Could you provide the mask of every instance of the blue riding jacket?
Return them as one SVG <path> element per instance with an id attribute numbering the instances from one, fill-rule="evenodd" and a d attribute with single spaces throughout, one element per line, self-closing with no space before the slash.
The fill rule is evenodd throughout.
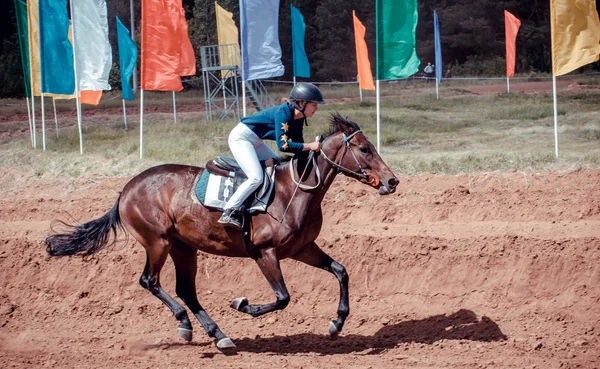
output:
<path id="1" fill-rule="evenodd" d="M 288 101 L 282 104 L 262 111 L 252 116 L 242 118 L 241 122 L 249 127 L 258 136 L 263 139 L 276 141 L 279 151 L 296 153 L 302 151 L 304 147 L 303 130 L 303 126 L 305 122 L 305 118 L 294 120 L 294 109 Z"/>

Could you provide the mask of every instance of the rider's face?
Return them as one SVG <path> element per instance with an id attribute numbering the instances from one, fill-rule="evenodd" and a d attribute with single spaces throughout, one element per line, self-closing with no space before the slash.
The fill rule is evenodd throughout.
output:
<path id="1" fill-rule="evenodd" d="M 309 118 L 313 116 L 318 109 L 318 104 L 314 102 L 309 102 L 305 104 L 307 105 L 306 106 L 304 111 L 304 115 Z"/>

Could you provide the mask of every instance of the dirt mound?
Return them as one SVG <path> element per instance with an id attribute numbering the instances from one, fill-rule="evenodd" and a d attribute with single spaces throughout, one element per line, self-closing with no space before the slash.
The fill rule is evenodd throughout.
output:
<path id="1" fill-rule="evenodd" d="M 142 248 L 130 241 L 85 262 L 79 258 L 48 258 L 42 245 L 54 219 L 89 221 L 109 211 L 127 178 L 87 177 L 73 181 L 49 175 L 39 177 L 23 171 L 0 168 L 0 182 L 4 195 L 0 203 L 0 367 L 44 367 L 85 368 L 192 367 L 217 366 L 224 368 L 309 368 L 333 367 L 368 368 L 469 368 L 492 367 L 521 368 L 599 368 L 600 362 L 600 170 L 535 173 L 490 173 L 454 176 L 427 175 L 402 179 L 398 192 L 386 198 L 350 179 L 339 177 L 324 200 L 325 224 L 318 243 L 349 270 L 351 314 L 339 339 L 328 339 L 327 322 L 334 317 L 340 292 L 335 277 L 288 260 L 281 265 L 293 300 L 286 310 L 254 319 L 228 308 L 230 300 L 243 295 L 255 302 L 272 302 L 273 294 L 252 260 L 229 259 L 202 254 L 199 262 L 198 293 L 201 303 L 240 350 L 237 356 L 221 356 L 196 320 L 193 344 L 180 343 L 176 333 L 177 323 L 168 309 L 137 284 L 146 258 Z M 165 289 L 174 296 L 174 270 L 170 261 L 160 278 Z"/>

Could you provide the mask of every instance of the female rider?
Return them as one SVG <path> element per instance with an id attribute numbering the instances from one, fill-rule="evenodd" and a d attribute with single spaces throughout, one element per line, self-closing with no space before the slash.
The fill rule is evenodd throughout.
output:
<path id="1" fill-rule="evenodd" d="M 241 184 L 225 205 L 224 211 L 218 222 L 236 229 L 242 229 L 242 216 L 241 211 L 247 198 L 259 187 L 263 180 L 263 170 L 259 161 L 278 157 L 262 140 L 275 140 L 280 151 L 295 153 L 308 150 L 319 151 L 322 145 L 318 142 L 304 143 L 303 134 L 303 126 L 308 118 L 312 117 L 318 109 L 318 104 L 326 104 L 320 90 L 314 85 L 310 83 L 297 83 L 290 92 L 289 101 L 277 106 L 262 111 L 252 116 L 242 118 L 240 123 L 231 131 L 228 140 L 230 150 L 248 179 Z"/>

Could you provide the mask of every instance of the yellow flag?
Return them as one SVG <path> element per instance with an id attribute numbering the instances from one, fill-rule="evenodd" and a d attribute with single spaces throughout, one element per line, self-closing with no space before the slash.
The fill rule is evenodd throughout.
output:
<path id="1" fill-rule="evenodd" d="M 236 65 L 241 68 L 240 56 L 239 51 L 238 30 L 232 17 L 232 13 L 225 10 L 215 2 L 217 26 L 217 36 L 219 45 L 229 45 L 227 46 L 220 46 L 220 66 L 229 66 Z M 222 72 L 223 76 L 226 73 Z"/>
<path id="2" fill-rule="evenodd" d="M 570 72 L 582 66 L 599 60 L 600 54 L 600 22 L 596 8 L 595 0 L 550 0 L 551 10 L 552 69 L 554 76 L 559 76 Z"/>
<path id="3" fill-rule="evenodd" d="M 38 0 L 28 0 L 27 3 L 28 25 L 29 48 L 30 62 L 31 96 L 41 96 L 40 57 L 39 16 L 38 7 Z"/>

